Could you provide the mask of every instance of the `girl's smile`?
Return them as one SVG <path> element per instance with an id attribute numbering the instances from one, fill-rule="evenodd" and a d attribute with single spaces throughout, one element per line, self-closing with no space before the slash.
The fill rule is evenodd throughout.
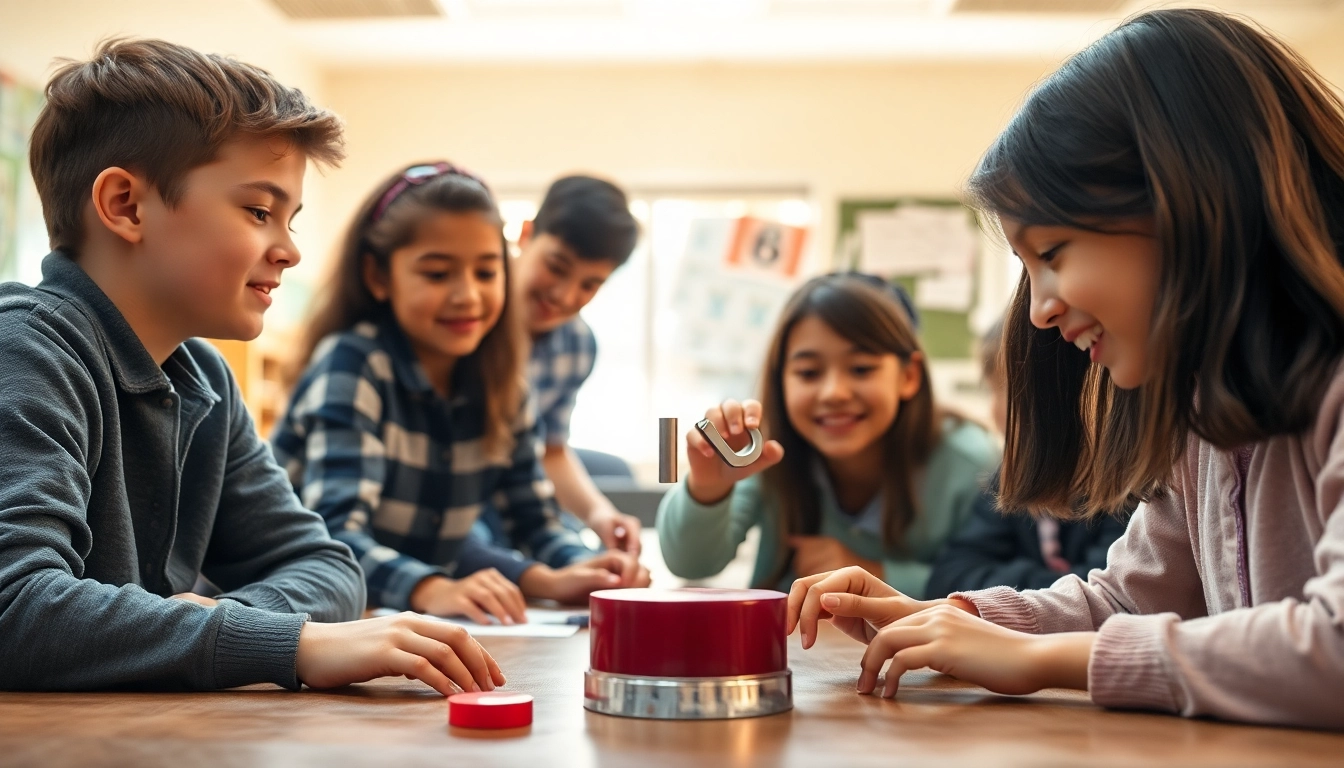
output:
<path id="1" fill-rule="evenodd" d="M 813 419 L 818 427 L 833 438 L 841 438 L 860 425 L 861 421 L 867 417 L 865 413 L 831 413 L 817 416 Z"/>
<path id="2" fill-rule="evenodd" d="M 478 317 L 465 317 L 461 318 L 444 318 L 437 320 L 438 324 L 443 326 L 453 333 L 460 334 L 473 334 L 479 327 L 482 322 L 482 318 Z"/>
<path id="3" fill-rule="evenodd" d="M 1080 331 L 1074 331 L 1060 330 L 1066 342 L 1072 343 L 1081 351 L 1089 352 L 1091 362 L 1096 363 L 1100 360 L 1101 342 L 1105 332 L 1099 322 Z"/>

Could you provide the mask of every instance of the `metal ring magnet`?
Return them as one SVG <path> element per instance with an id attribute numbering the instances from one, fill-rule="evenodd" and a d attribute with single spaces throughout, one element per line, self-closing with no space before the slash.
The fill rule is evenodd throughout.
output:
<path id="1" fill-rule="evenodd" d="M 736 451 L 728 445 L 711 421 L 705 419 L 696 423 L 696 427 L 715 449 L 723 460 L 730 466 L 739 468 L 749 466 L 757 460 L 763 451 L 765 442 L 760 431 L 755 428 L 748 430 L 752 442 L 740 451 Z"/>

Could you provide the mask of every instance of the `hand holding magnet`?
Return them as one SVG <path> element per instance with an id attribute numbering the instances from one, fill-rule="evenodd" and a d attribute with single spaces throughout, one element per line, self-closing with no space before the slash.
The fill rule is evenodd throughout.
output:
<path id="1" fill-rule="evenodd" d="M 696 423 L 696 432 L 687 433 L 687 445 L 693 465 L 700 466 L 695 484 L 701 492 L 713 497 L 720 492 L 726 494 L 735 482 L 777 463 L 782 455 L 782 448 L 776 441 L 767 441 L 759 428 L 743 425 L 750 440 L 748 445 L 738 451 L 729 445 L 717 427 L 715 421 L 723 423 L 759 423 L 761 418 L 760 402 L 749 400 L 740 404 L 729 399 L 718 408 L 711 409 L 704 418 Z M 659 418 L 659 482 L 666 483 L 677 482 L 678 447 L 676 442 L 677 418 Z M 717 454 L 728 469 L 718 468 L 710 457 Z"/>
<path id="2" fill-rule="evenodd" d="M 765 442 L 760 431 L 754 428 L 748 430 L 751 441 L 749 445 L 740 451 L 733 450 L 722 437 L 712 422 L 708 419 L 704 419 L 696 423 L 696 428 L 715 449 L 725 463 L 730 466 L 739 468 L 748 466 L 755 462 L 761 455 Z"/>

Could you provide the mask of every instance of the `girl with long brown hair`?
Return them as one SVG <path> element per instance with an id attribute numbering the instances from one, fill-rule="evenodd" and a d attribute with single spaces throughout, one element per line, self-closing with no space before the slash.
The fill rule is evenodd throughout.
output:
<path id="1" fill-rule="evenodd" d="M 974 200 L 999 223 L 1026 271 L 1007 316 L 1004 356 L 1010 395 L 1001 506 L 1063 516 L 1106 514 L 1136 500 L 1144 502 L 1108 555 L 1107 568 L 1036 591 L 984 590 L 926 602 L 897 594 L 856 568 L 795 583 L 791 601 L 807 645 L 825 616 L 868 645 L 858 689 L 873 692 L 884 662 L 892 658 L 883 693 L 894 696 L 901 671 L 927 666 L 1008 694 L 1059 685 L 1087 690 L 1102 705 L 1309 727 L 1344 727 L 1344 445 L 1344 106 L 1328 84 L 1279 40 L 1235 18 L 1204 10 L 1165 10 L 1139 15 L 1076 56 L 1038 87 L 982 160 L 969 185 Z"/>
<path id="2" fill-rule="evenodd" d="M 984 429 L 938 409 L 908 305 L 896 288 L 870 276 L 847 273 L 814 278 L 799 289 L 785 306 L 766 357 L 761 401 L 725 402 L 705 415 L 735 448 L 746 444 L 746 430 L 760 427 L 768 441 L 760 459 L 746 468 L 727 467 L 697 430 L 687 434 L 689 472 L 683 483 L 669 493 L 660 505 L 658 528 L 663 556 L 673 574 L 702 579 L 722 571 L 752 528 L 760 527 L 760 540 L 752 583 L 768 588 L 787 584 L 793 579 L 851 564 L 867 566 L 903 592 L 922 596 L 932 563 L 944 543 L 969 515 L 983 479 L 997 461 L 997 451 Z"/>
<path id="3" fill-rule="evenodd" d="M 523 377 L 523 340 L 509 292 L 509 265 L 499 211 L 483 181 L 445 162 L 412 166 L 389 177 L 370 194 L 348 228 L 334 274 L 311 319 L 298 357 L 305 367 L 272 442 L 274 452 L 306 506 L 323 515 L 334 538 L 349 544 L 364 570 L 371 605 L 442 615 L 466 615 L 478 621 L 523 622 L 526 596 L 581 603 L 593 589 L 647 584 L 647 575 L 627 553 L 593 554 L 559 523 L 552 495 L 540 472 Z M 485 504 L 492 504 L 526 553 L 557 564 L 556 569 L 513 551 L 493 547 L 468 535 Z"/>

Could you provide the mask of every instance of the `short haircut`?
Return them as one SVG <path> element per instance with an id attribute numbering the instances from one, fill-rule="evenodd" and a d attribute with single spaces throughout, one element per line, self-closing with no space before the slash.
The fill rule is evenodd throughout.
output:
<path id="1" fill-rule="evenodd" d="M 639 234 L 638 226 L 630 211 L 627 197 L 621 189 L 608 181 L 588 176 L 574 175 L 556 180 L 548 190 L 533 223 L 534 235 L 549 234 L 561 240 L 581 259 L 588 261 L 608 261 L 619 267 L 628 260 L 637 243 Z"/>
<path id="2" fill-rule="evenodd" d="M 169 206 L 178 203 L 185 191 L 184 181 L 190 170 L 213 161 L 223 144 L 240 137 L 285 138 L 314 161 L 335 165 L 344 157 L 341 121 L 333 113 L 313 106 L 299 90 L 281 85 L 266 71 L 223 56 L 206 54 L 165 41 L 112 39 L 101 44 L 91 61 L 66 61 L 45 87 L 46 102 L 35 124 L 29 153 L 32 173 L 41 200 L 51 248 L 78 249 L 84 238 L 82 214 L 97 176 L 108 167 L 120 167 L 145 176 Z"/>

